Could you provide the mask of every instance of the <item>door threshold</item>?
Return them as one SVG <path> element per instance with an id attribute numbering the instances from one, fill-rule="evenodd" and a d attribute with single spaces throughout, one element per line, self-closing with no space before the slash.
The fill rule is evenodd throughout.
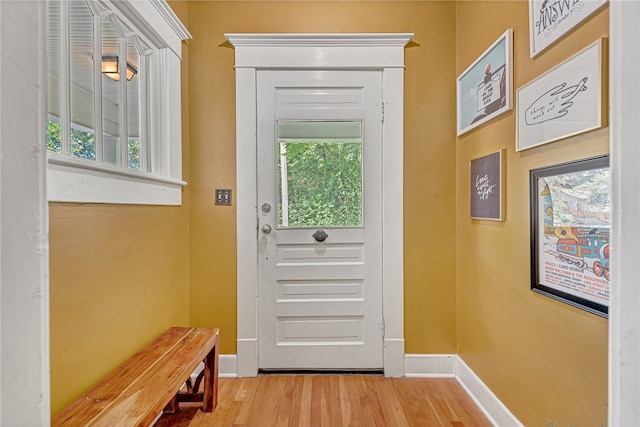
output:
<path id="1" fill-rule="evenodd" d="M 257 370 L 259 375 L 384 375 L 384 371 L 381 369 L 299 369 L 295 368 L 287 369 L 262 369 Z"/>

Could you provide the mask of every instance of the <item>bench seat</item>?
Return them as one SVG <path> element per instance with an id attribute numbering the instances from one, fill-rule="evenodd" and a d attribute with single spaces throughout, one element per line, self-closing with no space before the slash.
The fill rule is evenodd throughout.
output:
<path id="1" fill-rule="evenodd" d="M 52 419 L 52 426 L 99 426 L 104 425 L 149 426 L 166 407 L 169 412 L 177 408 L 178 401 L 202 401 L 202 411 L 211 412 L 217 404 L 218 376 L 218 350 L 219 330 L 206 328 L 174 327 L 167 331 L 108 375 Z M 198 392 L 197 386 L 192 393 L 178 392 L 189 379 L 189 392 L 192 388 L 189 377 L 197 368 L 204 361 L 203 392 Z"/>

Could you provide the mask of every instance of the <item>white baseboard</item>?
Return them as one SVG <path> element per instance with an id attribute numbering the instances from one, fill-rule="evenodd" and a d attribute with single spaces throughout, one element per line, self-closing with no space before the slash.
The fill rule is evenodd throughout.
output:
<path id="1" fill-rule="evenodd" d="M 407 354 L 405 358 L 405 376 L 416 378 L 450 378 L 455 377 L 471 398 L 494 426 L 522 427 L 523 425 L 468 366 L 458 355 L 453 354 L 431 355 Z"/>
<path id="2" fill-rule="evenodd" d="M 492 423 L 496 426 L 523 427 L 523 425 L 495 395 L 459 356 L 457 356 L 457 368 L 456 377 L 460 383 L 474 401 Z"/>
<path id="3" fill-rule="evenodd" d="M 218 364 L 218 378 L 237 378 L 237 355 L 226 355 L 220 354 Z M 191 375 L 190 374 L 192 382 L 195 382 L 198 376 L 204 369 L 204 363 L 201 362 Z"/>
<path id="4" fill-rule="evenodd" d="M 219 378 L 237 378 L 237 357 L 235 354 L 231 355 L 227 354 L 219 354 L 219 370 L 218 372 Z"/>
<path id="5" fill-rule="evenodd" d="M 457 362 L 457 355 L 453 354 L 432 355 L 408 354 L 405 357 L 405 377 L 412 378 L 432 378 L 455 377 L 455 366 Z"/>

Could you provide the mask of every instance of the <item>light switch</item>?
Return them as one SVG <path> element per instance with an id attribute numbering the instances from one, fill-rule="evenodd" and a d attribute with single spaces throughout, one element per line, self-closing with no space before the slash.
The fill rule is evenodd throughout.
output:
<path id="1" fill-rule="evenodd" d="M 216 189 L 215 192 L 215 205 L 225 205 L 230 206 L 231 204 L 231 189 Z"/>

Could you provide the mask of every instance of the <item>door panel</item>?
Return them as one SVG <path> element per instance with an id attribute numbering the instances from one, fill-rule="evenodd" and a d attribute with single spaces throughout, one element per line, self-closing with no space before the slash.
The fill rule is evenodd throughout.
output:
<path id="1" fill-rule="evenodd" d="M 258 205 L 262 207 L 258 220 L 259 282 L 259 368 L 264 369 L 379 369 L 383 368 L 382 328 L 381 207 L 381 71 L 258 71 L 258 112 Z M 320 227 L 329 236 L 323 241 L 316 240 L 313 236 Z"/>

